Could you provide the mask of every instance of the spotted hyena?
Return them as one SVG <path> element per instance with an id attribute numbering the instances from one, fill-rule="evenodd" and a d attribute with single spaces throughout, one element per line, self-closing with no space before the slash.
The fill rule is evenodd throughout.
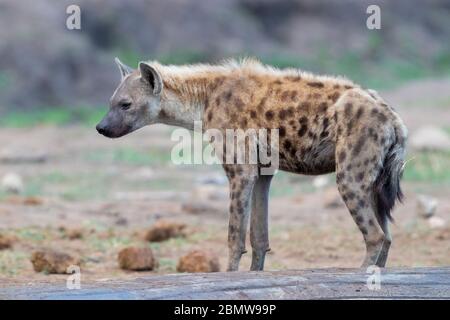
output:
<path id="1" fill-rule="evenodd" d="M 240 62 L 232 61 L 219 65 L 164 66 L 156 62 L 141 62 L 136 71 L 116 60 L 122 75 L 122 81 L 112 96 L 110 111 L 97 126 L 98 132 L 108 137 L 117 138 L 152 123 L 162 123 L 193 129 L 194 121 L 202 121 L 203 129 L 277 129 L 279 137 L 278 143 L 279 169 L 300 174 L 317 175 L 335 172 L 338 189 L 351 215 L 362 233 L 366 246 L 366 256 L 362 266 L 376 265 L 381 267 L 385 265 L 392 239 L 389 230 L 390 212 L 396 200 L 402 198 L 399 182 L 403 168 L 407 130 L 397 113 L 374 90 L 367 90 L 344 78 L 319 76 L 294 69 L 281 70 L 263 65 L 251 58 Z M 248 219 L 250 216 L 250 237 L 252 249 L 252 259 L 251 270 L 263 270 L 265 253 L 269 250 L 268 229 L 268 196 L 272 175 L 261 175 L 262 164 L 223 164 L 230 185 L 229 230 L 228 238 L 229 254 L 228 271 L 237 270 L 241 256 L 245 251 L 245 239 Z"/>

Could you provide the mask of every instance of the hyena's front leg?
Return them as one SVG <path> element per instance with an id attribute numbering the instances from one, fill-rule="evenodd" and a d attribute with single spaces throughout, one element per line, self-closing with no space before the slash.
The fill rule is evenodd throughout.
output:
<path id="1" fill-rule="evenodd" d="M 250 270 L 255 271 L 262 271 L 264 267 L 264 263 L 266 252 L 270 250 L 269 246 L 268 223 L 268 202 L 270 185 L 273 175 L 260 175 L 258 178 L 253 189 L 252 200 L 252 207 L 250 227 L 250 239 L 252 247 L 252 262 Z"/>
<path id="2" fill-rule="evenodd" d="M 231 200 L 230 207 L 229 228 L 228 235 L 229 258 L 227 271 L 237 271 L 242 254 L 246 252 L 245 247 L 245 238 L 247 229 L 248 219 L 250 212 L 250 202 L 252 197 L 252 193 L 257 177 L 257 168 L 247 165 L 223 165 L 229 179 L 230 185 L 230 196 Z"/>

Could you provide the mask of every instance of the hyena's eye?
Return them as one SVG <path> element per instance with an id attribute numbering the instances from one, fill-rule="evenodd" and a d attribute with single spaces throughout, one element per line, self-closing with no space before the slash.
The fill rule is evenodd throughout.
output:
<path id="1" fill-rule="evenodd" d="M 120 105 L 121 109 L 124 110 L 128 110 L 131 106 L 131 102 L 122 102 Z"/>

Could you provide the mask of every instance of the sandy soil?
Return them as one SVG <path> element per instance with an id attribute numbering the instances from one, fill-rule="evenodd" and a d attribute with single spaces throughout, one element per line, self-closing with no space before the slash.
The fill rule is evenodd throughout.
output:
<path id="1" fill-rule="evenodd" d="M 147 274 L 176 272 L 177 259 L 192 249 L 207 249 L 218 255 L 224 271 L 227 254 L 227 186 L 220 168 L 204 166 L 176 166 L 170 163 L 170 151 L 174 143 L 170 139 L 171 127 L 156 126 L 144 129 L 118 140 L 108 140 L 98 135 L 93 128 L 75 126 L 66 128 L 42 127 L 22 129 L 0 129 L 0 156 L 13 155 L 23 160 L 0 164 L 0 176 L 13 171 L 23 177 L 25 188 L 24 194 L 18 196 L 3 194 L 0 201 L 0 233 L 13 238 L 12 248 L 0 251 L 0 283 L 17 283 L 24 284 L 37 281 L 65 281 L 66 275 L 48 275 L 34 272 L 29 258 L 33 251 L 40 248 L 53 248 L 81 258 L 83 281 L 103 281 L 107 279 L 134 277 Z M 328 185 L 318 188 L 312 186 L 313 178 L 284 174 L 274 179 L 270 209 L 270 238 L 272 251 L 268 255 L 265 269 L 293 269 L 317 267 L 355 267 L 360 265 L 365 252 L 361 234 L 343 205 L 331 208 L 325 204 L 337 196 L 332 175 L 328 176 Z M 404 181 L 406 202 L 395 209 L 394 215 L 396 222 L 392 227 L 394 240 L 388 266 L 433 266 L 450 265 L 450 204 L 448 184 Z M 418 82 L 383 95 L 394 103 L 412 132 L 421 125 L 430 124 L 446 127 L 450 121 L 450 94 L 441 88 L 449 88 L 449 79 Z M 149 272 L 124 272 L 117 267 L 117 251 L 129 245 L 151 246 L 159 262 L 159 269 Z M 154 222 L 160 218 L 187 223 L 187 236 L 154 244 L 146 242 L 143 235 Z M 431 194 L 439 200 L 437 214 L 447 222 L 445 227 L 433 229 L 415 213 L 418 193 Z M 185 204 L 200 204 L 206 207 L 206 212 L 194 214 L 185 210 Z M 241 269 L 249 269 L 251 255 L 249 251 L 242 260 Z M 66 236 L 72 230 L 81 231 L 83 237 L 71 240 Z M 28 162 L 29 157 L 40 155 L 46 159 L 42 162 Z M 205 179 L 213 180 L 213 184 L 206 184 Z"/>

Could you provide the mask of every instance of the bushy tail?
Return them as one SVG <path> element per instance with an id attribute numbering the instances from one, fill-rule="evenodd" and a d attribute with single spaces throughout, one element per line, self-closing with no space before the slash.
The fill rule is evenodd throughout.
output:
<path id="1" fill-rule="evenodd" d="M 400 186 L 400 181 L 403 172 L 405 151 L 406 135 L 406 129 L 402 123 L 395 130 L 395 138 L 385 157 L 383 165 L 374 184 L 374 188 L 375 202 L 378 218 L 384 220 L 388 219 L 393 222 L 393 220 L 391 213 L 396 201 L 402 202 L 404 196 Z"/>

